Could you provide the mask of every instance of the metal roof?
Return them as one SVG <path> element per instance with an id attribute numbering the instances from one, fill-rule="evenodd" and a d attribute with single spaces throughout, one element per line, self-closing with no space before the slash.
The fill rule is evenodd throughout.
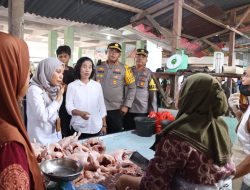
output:
<path id="1" fill-rule="evenodd" d="M 134 13 L 117 8 L 99 3 L 89 0 L 25 0 L 25 12 L 32 13 L 45 17 L 52 18 L 61 18 L 72 21 L 94 24 L 113 28 L 118 29 L 131 23 L 129 19 L 137 13 Z M 161 1 L 159 0 L 121 0 L 116 2 L 122 3 L 141 9 L 146 9 L 151 6 Z M 8 0 L 0 0 L 0 5 L 3 5 L 4 7 L 8 7 Z"/>
<path id="2" fill-rule="evenodd" d="M 127 25 L 130 24 L 130 18 L 136 14 L 132 12 L 127 11 L 107 5 L 95 2 L 91 0 L 25 0 L 25 12 L 32 13 L 45 17 L 50 18 L 60 18 L 72 21 L 94 24 L 113 28 L 118 29 Z M 211 26 L 215 24 L 213 24 L 183 9 L 183 22 L 184 24 L 183 29 L 188 30 L 191 36 L 192 31 L 190 31 L 191 26 L 194 28 L 193 32 L 200 33 L 200 35 L 206 35 L 207 33 L 216 31 L 222 28 L 215 26 Z M 203 4 L 205 9 L 206 8 L 213 5 L 214 8 L 207 9 L 205 13 L 215 18 L 218 18 L 218 16 L 223 16 L 215 13 L 220 9 L 223 11 L 233 8 L 245 5 L 250 3 L 249 0 L 199 0 L 199 4 Z M 113 0 L 120 3 L 121 3 L 140 9 L 144 10 L 162 1 L 163 0 Z M 173 28 L 172 27 L 172 20 L 173 10 L 156 18 L 159 24 L 169 29 Z M 0 6 L 8 7 L 8 0 L 0 0 Z M 190 0 L 184 0 L 188 4 L 196 1 Z M 201 29 L 197 30 L 197 27 Z M 200 37 L 196 34 L 195 36 Z"/>

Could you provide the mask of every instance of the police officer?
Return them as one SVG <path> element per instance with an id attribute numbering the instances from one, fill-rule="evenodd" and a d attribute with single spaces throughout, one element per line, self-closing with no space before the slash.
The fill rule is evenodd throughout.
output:
<path id="1" fill-rule="evenodd" d="M 128 130 L 135 129 L 135 125 L 134 118 L 138 116 L 147 116 L 150 111 L 157 111 L 156 85 L 154 81 L 152 77 L 151 78 L 152 73 L 150 69 L 146 68 L 147 59 L 148 55 L 148 51 L 145 49 L 137 49 L 136 58 L 136 66 L 132 67 L 132 71 L 135 77 L 136 89 L 136 93 L 134 101 L 131 108 L 128 113 L 125 117 L 124 124 L 125 130 Z"/>
<path id="2" fill-rule="evenodd" d="M 107 113 L 107 133 L 112 133 L 119 132 L 123 130 L 123 117 L 128 111 L 131 106 L 135 96 L 136 91 L 135 80 L 131 69 L 118 62 L 118 60 L 121 54 L 121 45 L 117 43 L 112 43 L 108 45 L 107 52 L 107 61 L 101 63 L 100 65 L 96 66 L 96 81 L 100 82 L 102 86 Z M 125 94 L 125 85 L 127 87 L 127 91 Z"/>

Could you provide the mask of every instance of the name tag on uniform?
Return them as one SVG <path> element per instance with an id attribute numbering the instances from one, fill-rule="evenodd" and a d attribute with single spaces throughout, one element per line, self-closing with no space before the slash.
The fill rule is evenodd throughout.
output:
<path id="1" fill-rule="evenodd" d="M 97 72 L 100 73 L 104 73 L 104 68 L 100 67 L 102 68 L 97 68 Z"/>
<path id="2" fill-rule="evenodd" d="M 102 74 L 97 74 L 97 78 L 103 78 L 104 75 Z"/>
<path id="3" fill-rule="evenodd" d="M 120 69 L 114 69 L 113 73 L 116 74 L 121 74 L 121 73 Z"/>

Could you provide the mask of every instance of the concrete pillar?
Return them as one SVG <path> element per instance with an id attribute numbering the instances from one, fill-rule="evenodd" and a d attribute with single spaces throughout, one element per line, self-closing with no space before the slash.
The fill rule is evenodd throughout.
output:
<path id="1" fill-rule="evenodd" d="M 78 49 L 78 59 L 82 57 L 83 49 L 84 48 L 80 47 Z"/>
<path id="2" fill-rule="evenodd" d="M 145 46 L 145 42 L 143 40 L 139 40 L 137 41 L 136 42 L 136 49 L 143 49 Z"/>
<path id="3" fill-rule="evenodd" d="M 71 58 L 69 62 L 69 65 L 72 66 L 72 64 L 74 53 L 74 28 L 72 27 L 67 27 L 66 29 L 65 27 L 64 34 L 64 44 L 70 46 L 71 50 Z"/>
<path id="4" fill-rule="evenodd" d="M 22 39 L 24 38 L 24 4 L 25 0 L 9 0 L 8 3 L 8 29 L 9 33 Z"/>
<path id="5" fill-rule="evenodd" d="M 57 38 L 58 36 L 56 31 L 49 31 L 48 36 L 48 56 L 51 57 L 56 57 L 57 42 Z"/>
<path id="6" fill-rule="evenodd" d="M 124 42 L 123 41 L 121 45 L 122 47 L 121 58 L 121 62 L 122 64 L 126 64 L 126 43 Z"/>

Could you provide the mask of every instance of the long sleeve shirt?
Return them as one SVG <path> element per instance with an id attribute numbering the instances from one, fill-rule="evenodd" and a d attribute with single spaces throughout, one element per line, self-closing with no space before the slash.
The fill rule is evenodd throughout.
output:
<path id="1" fill-rule="evenodd" d="M 27 130 L 31 141 L 35 140 L 36 138 L 36 141 L 45 145 L 47 144 L 54 143 L 60 140 L 61 138 L 61 132 L 56 132 L 55 128 L 56 120 L 59 116 L 58 117 L 58 112 L 62 102 L 62 100 L 59 104 L 56 100 L 51 100 L 47 93 L 42 89 L 39 87 L 35 85 L 31 85 L 28 90 L 27 95 Z"/>
<path id="2" fill-rule="evenodd" d="M 71 122 L 70 121 L 71 125 L 74 129 L 74 130 L 79 131 L 83 133 L 87 133 L 92 134 L 97 133 L 101 130 L 102 126 L 102 118 L 106 116 L 107 114 L 101 85 L 97 82 L 91 80 L 86 84 L 82 83 L 80 80 L 76 80 L 68 85 L 66 96 L 66 107 L 67 111 L 72 117 Z M 84 111 L 90 113 L 90 116 L 88 120 L 86 120 L 79 116 L 73 115 L 72 115 L 72 111 L 75 110 Z"/>
<path id="3" fill-rule="evenodd" d="M 134 100 L 135 95 L 136 91 L 135 80 L 132 72 L 131 69 L 125 66 L 118 62 L 114 64 L 110 65 L 106 62 L 103 62 L 102 64 L 96 67 L 96 74 L 95 72 L 96 81 L 100 83 L 102 87 L 104 95 L 105 103 L 107 110 L 117 110 L 121 108 L 121 106 L 131 107 Z M 127 88 L 127 93 L 125 93 L 125 85 Z"/>
<path id="4" fill-rule="evenodd" d="M 155 157 L 150 161 L 149 166 L 141 182 L 141 190 L 145 189 L 150 190 L 155 189 L 162 190 L 179 189 L 174 187 L 175 179 L 179 178 L 183 179 L 187 182 L 193 184 L 210 186 L 215 187 L 219 184 L 220 181 L 229 178 L 233 176 L 235 172 L 235 166 L 233 162 L 229 161 L 228 163 L 221 167 L 213 163 L 213 161 L 203 154 L 191 146 L 187 142 L 179 140 L 178 138 L 172 135 L 168 135 L 163 139 L 162 139 L 156 147 Z"/>
<path id="5" fill-rule="evenodd" d="M 131 69 L 135 77 L 136 91 L 135 98 L 132 105 L 130 110 L 128 111 L 131 113 L 148 113 L 151 111 L 157 111 L 157 106 L 156 89 L 157 91 L 156 86 L 152 77 L 151 78 L 152 72 L 147 68 L 145 68 L 141 71 L 136 70 L 135 66 L 134 68 L 133 66 L 132 69 Z"/>
<path id="6" fill-rule="evenodd" d="M 238 140 L 236 144 L 235 142 L 234 149 L 235 153 L 233 154 L 234 160 L 238 164 L 248 155 L 250 154 L 250 134 L 247 129 L 247 125 L 250 115 L 250 106 L 249 106 L 243 116 L 239 124 L 237 132 L 237 136 Z M 248 174 L 243 177 L 244 184 L 245 182 L 249 187 L 250 185 L 250 174 Z"/>

